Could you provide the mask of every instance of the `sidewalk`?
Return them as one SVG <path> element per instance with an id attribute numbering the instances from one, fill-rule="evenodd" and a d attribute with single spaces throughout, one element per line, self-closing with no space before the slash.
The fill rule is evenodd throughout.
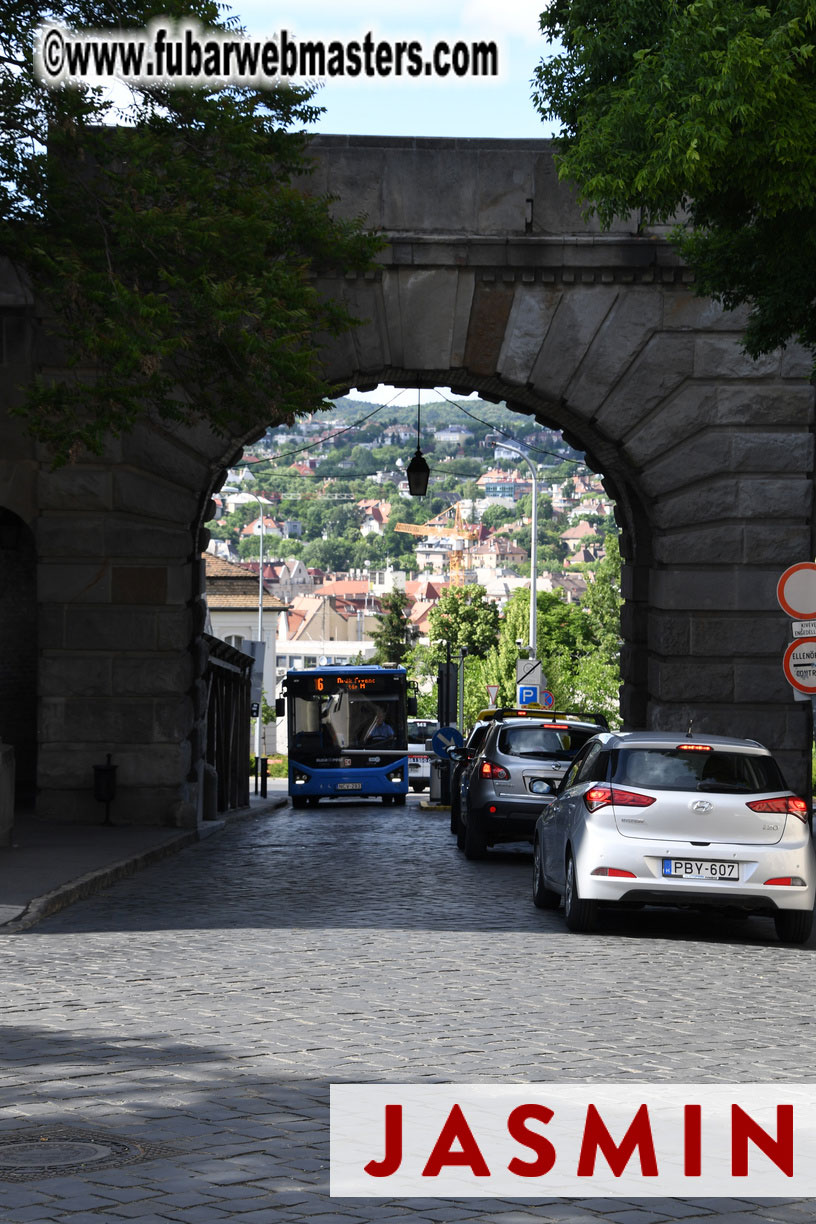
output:
<path id="1" fill-rule="evenodd" d="M 267 799 L 251 794 L 249 807 L 230 812 L 195 829 L 175 829 L 151 826 L 116 826 L 73 824 L 40 820 L 26 815 L 15 822 L 11 847 L 0 847 L 0 931 L 25 930 L 47 916 L 87 896 L 97 893 L 116 881 L 221 830 L 232 821 L 254 816 L 285 805 L 288 797 L 271 780 Z"/>

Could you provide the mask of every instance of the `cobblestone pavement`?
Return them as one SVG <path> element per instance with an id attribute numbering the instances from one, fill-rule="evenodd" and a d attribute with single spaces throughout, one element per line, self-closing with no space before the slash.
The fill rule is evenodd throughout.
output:
<path id="1" fill-rule="evenodd" d="M 1 934 L 3 1055 L 0 1107 L 0 1219 L 4 1224 L 117 1222 L 202 1224 L 229 1219 L 244 1224 L 470 1221 L 647 1224 L 655 1221 L 794 1222 L 813 1218 L 814 1202 L 798 1200 L 349 1200 L 328 1196 L 328 1084 L 347 1081 L 554 1081 L 622 1079 L 731 1082 L 816 1079 L 813 949 L 779 946 L 769 920 L 729 922 L 651 911 L 607 918 L 597 935 L 567 935 L 561 915 L 536 911 L 529 900 L 530 856 L 520 851 L 495 852 L 487 862 L 469 863 L 456 850 L 445 812 L 422 812 L 413 796 L 405 809 L 363 805 L 279 812 L 236 825 L 20 934 Z M 31 1137 L 50 1156 L 35 1178 L 9 1169 L 10 1142 Z M 75 1164 L 90 1142 L 111 1158 Z"/>

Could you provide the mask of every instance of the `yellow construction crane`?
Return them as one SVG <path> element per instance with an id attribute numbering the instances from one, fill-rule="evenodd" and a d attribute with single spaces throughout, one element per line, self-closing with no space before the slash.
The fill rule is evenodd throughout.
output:
<path id="1" fill-rule="evenodd" d="M 460 504 L 456 503 L 453 526 L 444 526 L 434 520 L 424 524 L 396 523 L 394 530 L 428 538 L 443 537 L 461 541 L 459 546 L 452 544 L 449 554 L 449 572 L 451 584 L 455 586 L 463 586 L 465 582 L 465 559 L 468 541 L 478 538 L 479 528 L 466 523 L 461 514 Z"/>

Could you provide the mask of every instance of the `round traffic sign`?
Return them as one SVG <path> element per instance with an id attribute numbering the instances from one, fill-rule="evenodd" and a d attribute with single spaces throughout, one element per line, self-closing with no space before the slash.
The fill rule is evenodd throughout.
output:
<path id="1" fill-rule="evenodd" d="M 790 643 L 785 652 L 783 659 L 783 669 L 786 677 L 792 686 L 805 694 L 816 694 L 816 637 L 805 637 Z"/>
<path id="2" fill-rule="evenodd" d="M 789 567 L 781 576 L 777 585 L 777 599 L 783 610 L 790 616 L 796 619 L 808 620 L 816 616 L 816 562 L 802 562 Z"/>
<path id="3" fill-rule="evenodd" d="M 432 737 L 432 747 L 437 756 L 442 757 L 446 757 L 448 748 L 453 747 L 461 747 L 464 743 L 464 738 L 458 728 L 450 726 L 445 726 L 438 729 Z"/>
<path id="4" fill-rule="evenodd" d="M 545 709 L 553 708 L 554 703 L 554 695 L 548 690 L 544 690 L 541 696 L 541 703 Z"/>

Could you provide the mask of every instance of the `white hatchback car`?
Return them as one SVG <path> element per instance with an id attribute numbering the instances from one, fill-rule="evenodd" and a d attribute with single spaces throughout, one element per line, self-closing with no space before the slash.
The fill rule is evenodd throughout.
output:
<path id="1" fill-rule="evenodd" d="M 545 808 L 535 829 L 533 899 L 538 908 L 556 909 L 564 896 L 566 924 L 571 931 L 588 931 L 594 926 L 599 904 L 651 904 L 692 907 L 716 907 L 772 916 L 781 941 L 803 943 L 811 934 L 816 880 L 816 858 L 811 837 L 808 804 L 789 790 L 771 753 L 755 741 L 724 737 L 690 738 L 660 732 L 620 732 L 595 735 L 576 756 L 552 803 Z"/>

